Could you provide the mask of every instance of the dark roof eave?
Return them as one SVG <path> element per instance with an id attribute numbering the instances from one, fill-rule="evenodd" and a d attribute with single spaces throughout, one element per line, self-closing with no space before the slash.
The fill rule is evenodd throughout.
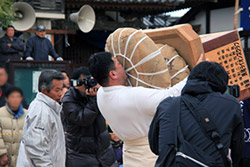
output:
<path id="1" fill-rule="evenodd" d="M 220 1 L 216 3 L 210 2 L 214 0 L 188 0 L 184 3 L 163 3 L 157 2 L 159 3 L 147 2 L 121 2 L 123 3 L 117 2 L 112 2 L 110 1 L 102 2 L 82 0 L 83 1 L 67 0 L 64 1 L 66 9 L 77 10 L 82 6 L 87 4 L 91 6 L 95 9 L 99 10 L 120 11 L 120 12 L 129 11 L 134 10 L 132 11 L 142 12 L 150 14 L 154 14 L 172 11 L 191 7 L 203 6 L 204 5 L 209 4 L 210 8 L 216 8 L 235 5 L 234 4 L 234 0 L 217 0 Z"/>
<path id="2" fill-rule="evenodd" d="M 72 1 L 68 0 L 70 1 L 65 1 L 65 6 L 75 6 L 79 7 L 83 5 L 87 5 L 87 4 L 95 8 L 112 9 L 124 9 L 126 10 L 130 9 L 132 10 L 136 9 L 147 10 L 169 10 L 174 9 L 176 8 L 176 4 L 168 4 L 150 3 L 117 3 L 99 2 L 92 2 L 76 1 Z"/>

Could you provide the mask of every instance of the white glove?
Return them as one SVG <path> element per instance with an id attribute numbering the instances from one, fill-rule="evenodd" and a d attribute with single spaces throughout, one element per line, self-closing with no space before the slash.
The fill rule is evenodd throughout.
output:
<path id="1" fill-rule="evenodd" d="M 55 60 L 58 61 L 63 61 L 63 58 L 61 57 L 59 57 Z"/>
<path id="2" fill-rule="evenodd" d="M 27 57 L 26 60 L 35 60 L 31 57 Z"/>

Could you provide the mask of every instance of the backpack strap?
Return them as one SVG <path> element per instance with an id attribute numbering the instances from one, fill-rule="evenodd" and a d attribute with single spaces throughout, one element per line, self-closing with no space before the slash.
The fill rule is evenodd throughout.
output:
<path id="1" fill-rule="evenodd" d="M 175 141 L 174 141 L 176 152 L 178 151 L 180 143 L 182 140 L 181 141 L 183 135 L 178 133 L 180 133 L 180 110 L 181 100 L 181 96 L 177 96 L 176 98 L 175 96 L 169 107 L 169 111 L 173 111 L 172 112 L 171 116 L 172 115 L 170 119 L 175 120 L 174 123 L 174 127 L 177 129 L 172 132 L 176 133 L 174 134 L 175 138 L 174 136 Z"/>
<path id="2" fill-rule="evenodd" d="M 177 152 L 181 150 L 179 150 L 181 145 L 185 139 L 184 138 L 181 126 L 180 125 L 180 119 L 181 103 L 182 99 L 181 96 L 177 96 L 179 97 L 175 97 L 175 98 L 171 104 L 171 107 L 168 109 L 174 112 L 174 118 L 172 119 L 176 120 L 175 122 L 175 126 L 176 130 L 173 132 L 177 133 L 173 136 L 175 136 L 175 151 Z"/>
<path id="3" fill-rule="evenodd" d="M 216 148 L 220 153 L 223 160 L 225 166 L 229 166 L 228 160 L 226 155 L 225 154 L 224 150 L 224 146 L 221 142 L 221 138 L 219 134 L 218 130 L 213 121 L 210 117 L 206 109 L 201 105 L 200 106 L 200 101 L 195 97 L 186 94 L 182 96 L 182 99 L 184 103 L 185 103 L 189 110 L 200 126 L 204 134 L 210 139 L 214 142 Z"/>
<path id="4" fill-rule="evenodd" d="M 184 135 L 183 137 L 182 129 L 180 125 L 180 120 L 181 102 L 182 101 L 181 96 L 177 97 L 176 96 L 176 101 L 177 102 L 173 103 L 178 105 L 173 105 L 173 106 L 177 107 L 172 109 L 174 110 L 171 110 L 175 112 L 176 128 L 176 135 L 175 139 L 176 139 L 175 143 L 176 147 L 176 152 L 178 152 L 180 147 L 180 146 L 184 140 Z"/>

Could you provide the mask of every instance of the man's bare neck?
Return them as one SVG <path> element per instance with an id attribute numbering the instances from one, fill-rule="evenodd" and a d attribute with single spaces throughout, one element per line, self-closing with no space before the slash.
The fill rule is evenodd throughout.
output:
<path id="1" fill-rule="evenodd" d="M 112 82 L 110 82 L 107 84 L 102 87 L 118 86 L 126 86 L 124 82 L 124 84 L 116 81 L 114 82 L 110 81 Z"/>

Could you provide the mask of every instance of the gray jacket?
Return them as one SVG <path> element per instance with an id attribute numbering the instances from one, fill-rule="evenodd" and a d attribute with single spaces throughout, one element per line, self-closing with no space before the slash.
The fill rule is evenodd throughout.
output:
<path id="1" fill-rule="evenodd" d="M 60 114 L 62 108 L 58 103 L 49 97 L 41 93 L 38 93 L 35 100 L 31 104 L 28 110 L 28 113 L 26 117 L 23 130 L 23 134 L 20 147 L 19 152 L 17 163 L 17 167 L 65 167 L 65 144 L 64 133 L 61 121 Z"/>

